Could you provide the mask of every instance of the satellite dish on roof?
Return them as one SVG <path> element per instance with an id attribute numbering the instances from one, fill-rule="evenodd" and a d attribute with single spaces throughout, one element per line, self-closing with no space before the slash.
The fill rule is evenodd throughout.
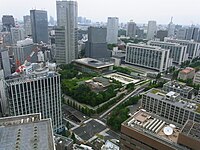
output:
<path id="1" fill-rule="evenodd" d="M 165 135 L 167 135 L 168 136 L 173 134 L 173 128 L 169 126 L 165 127 L 164 127 L 163 131 Z"/>

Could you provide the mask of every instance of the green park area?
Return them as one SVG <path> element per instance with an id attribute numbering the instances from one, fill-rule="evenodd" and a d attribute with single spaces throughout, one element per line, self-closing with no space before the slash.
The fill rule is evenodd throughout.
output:
<path id="1" fill-rule="evenodd" d="M 94 107 L 99 105 L 103 103 L 116 96 L 117 92 L 117 90 L 115 89 L 121 88 L 121 83 L 117 81 L 113 80 L 113 82 L 109 85 L 105 91 L 97 92 L 92 91 L 84 82 L 85 81 L 91 79 L 95 77 L 100 76 L 99 74 L 90 73 L 86 73 L 78 71 L 72 64 L 68 64 L 70 65 L 64 65 L 60 66 L 61 69 L 59 73 L 61 74 L 61 85 L 63 94 L 69 96 L 78 102 L 84 104 Z"/>

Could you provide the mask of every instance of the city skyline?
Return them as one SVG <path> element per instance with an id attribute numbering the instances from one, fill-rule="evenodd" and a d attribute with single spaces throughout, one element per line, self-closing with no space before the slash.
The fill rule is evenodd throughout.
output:
<path id="1" fill-rule="evenodd" d="M 174 16 L 174 24 L 193 25 L 200 24 L 200 18 L 195 14 L 198 14 L 198 3 L 200 3 L 198 0 L 188 0 L 184 1 L 184 3 L 180 0 L 174 0 L 162 1 L 162 3 L 158 0 L 153 0 L 149 1 L 143 0 L 135 2 L 128 0 L 124 0 L 122 6 L 122 1 L 118 1 L 110 0 L 108 1 L 104 0 L 98 1 L 100 0 L 88 0 L 80 1 L 82 0 L 77 0 L 78 4 L 78 15 L 86 17 L 92 19 L 93 21 L 106 22 L 108 17 L 118 17 L 120 22 L 127 22 L 131 20 L 137 23 L 146 23 L 147 25 L 148 20 L 156 20 L 160 24 L 169 24 L 171 16 Z M 53 16 L 56 20 L 56 0 L 45 0 L 41 1 L 37 0 L 22 0 L 20 2 L 11 0 L 1 0 L 0 12 L 1 18 L 4 14 L 8 14 L 12 15 L 20 21 L 23 21 L 23 16 L 29 14 L 30 9 L 40 9 L 48 11 L 48 16 Z M 145 10 L 145 12 L 141 12 L 141 10 Z M 20 5 L 24 3 L 26 5 Z M 19 8 L 21 9 L 16 9 L 16 7 Z M 185 10 L 187 7 L 187 11 Z"/>

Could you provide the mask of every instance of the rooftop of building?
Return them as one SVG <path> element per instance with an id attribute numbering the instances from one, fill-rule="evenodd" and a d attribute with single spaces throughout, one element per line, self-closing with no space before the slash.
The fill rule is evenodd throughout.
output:
<path id="1" fill-rule="evenodd" d="M 189 92 L 189 91 L 193 90 L 193 88 L 189 86 L 186 85 L 186 83 L 181 82 L 174 80 L 175 81 L 170 81 L 164 84 L 164 86 L 169 86 L 180 89 L 185 90 Z"/>
<path id="2" fill-rule="evenodd" d="M 179 94 L 175 92 L 169 91 L 171 92 L 166 92 L 162 90 L 154 88 L 151 89 L 145 93 L 145 95 L 159 100 L 165 101 L 174 105 L 175 106 L 186 109 L 190 111 L 194 111 L 195 112 L 200 113 L 200 104 L 198 102 L 194 101 L 184 98 L 180 97 L 180 94 Z"/>
<path id="3" fill-rule="evenodd" d="M 54 134 L 54 136 L 55 146 L 58 147 L 58 146 L 61 147 L 68 147 L 69 145 L 73 145 L 73 140 L 69 138 L 56 134 Z"/>
<path id="4" fill-rule="evenodd" d="M 167 49 L 164 49 L 158 46 L 153 46 L 144 44 L 140 44 L 128 43 L 127 46 L 131 47 L 135 47 L 145 49 L 147 49 L 159 51 L 167 51 Z"/>
<path id="5" fill-rule="evenodd" d="M 22 149 L 31 150 L 54 150 L 55 148 L 54 149 L 53 133 L 51 123 L 51 119 L 42 119 L 41 121 L 40 114 L 34 114 L 30 115 L 18 116 L 2 118 L 0 120 L 1 123 L 0 128 L 0 149 L 13 149 L 18 150 Z"/>
<path id="6" fill-rule="evenodd" d="M 29 63 L 23 65 L 19 67 L 16 71 L 10 78 L 6 80 L 6 83 L 9 85 L 13 85 L 27 82 L 34 81 L 40 79 L 52 77 L 59 75 L 56 71 L 56 64 L 54 63 L 31 63 L 27 62 Z"/>
<path id="7" fill-rule="evenodd" d="M 113 63 L 100 61 L 96 59 L 90 58 L 81 58 L 83 59 L 78 59 L 74 60 L 74 62 L 82 65 L 88 66 L 94 68 L 100 69 L 101 68 L 112 66 L 115 65 Z"/>
<path id="8" fill-rule="evenodd" d="M 191 120 L 188 120 L 184 126 L 181 131 L 181 133 L 186 135 L 199 141 L 200 141 L 200 123 L 195 122 Z"/>
<path id="9" fill-rule="evenodd" d="M 165 41 L 169 42 L 173 41 L 172 42 L 182 43 L 189 44 L 198 44 L 198 42 L 196 42 L 193 40 L 187 40 L 179 39 L 169 38 L 165 38 Z"/>
<path id="10" fill-rule="evenodd" d="M 133 114 L 133 116 L 123 123 L 123 125 L 133 129 L 134 130 L 142 131 L 142 132 L 151 137 L 166 143 L 167 144 L 177 143 L 179 132 L 180 134 L 181 129 L 177 126 L 168 122 L 164 119 L 160 117 L 149 113 L 142 109 Z"/>
<path id="11" fill-rule="evenodd" d="M 163 45 L 173 46 L 178 47 L 184 47 L 178 43 L 174 43 L 162 41 L 154 41 L 152 40 L 148 42 L 148 43 L 152 44 L 151 43 Z"/>
<path id="12" fill-rule="evenodd" d="M 195 69 L 190 67 L 186 67 L 186 68 L 180 71 L 180 72 L 184 74 L 188 74 L 195 71 Z"/>

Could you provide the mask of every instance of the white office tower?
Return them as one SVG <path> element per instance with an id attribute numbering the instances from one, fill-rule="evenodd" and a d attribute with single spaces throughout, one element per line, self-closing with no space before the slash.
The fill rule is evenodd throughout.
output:
<path id="1" fill-rule="evenodd" d="M 162 41 L 149 41 L 148 44 L 152 46 L 158 46 L 165 49 L 169 49 L 170 51 L 169 57 L 173 59 L 173 63 L 181 65 L 182 62 L 185 62 L 188 58 L 187 59 L 188 55 L 186 54 L 187 48 L 187 46 L 180 45 L 179 43 L 162 42 L 160 42 Z"/>
<path id="2" fill-rule="evenodd" d="M 136 23 L 132 21 L 130 21 L 129 23 L 128 21 L 127 28 L 127 37 L 134 38 L 135 38 L 136 34 Z"/>
<path id="3" fill-rule="evenodd" d="M 173 17 L 171 17 L 171 21 L 168 26 L 168 37 L 174 37 L 175 29 L 175 24 L 173 24 Z"/>
<path id="4" fill-rule="evenodd" d="M 163 49 L 161 47 L 145 45 L 143 44 L 136 44 L 128 43 L 127 46 L 126 51 L 125 62 L 131 64 L 139 66 L 144 67 L 162 72 L 167 70 L 167 68 L 171 66 L 171 59 L 169 59 L 169 50 Z"/>
<path id="5" fill-rule="evenodd" d="M 5 80 L 5 84 L 7 92 L 7 98 L 9 111 L 9 115 L 13 116 L 24 115 L 32 113 L 41 113 L 42 119 L 51 118 L 52 120 L 52 125 L 55 132 L 60 132 L 62 129 L 62 123 L 61 100 L 61 91 L 60 76 L 53 68 L 51 64 L 46 65 L 43 63 L 38 64 L 34 63 L 34 64 L 27 63 L 17 68 L 19 69 L 15 72 L 15 76 L 11 79 Z"/>
<path id="6" fill-rule="evenodd" d="M 188 40 L 182 40 L 170 38 L 165 38 L 164 41 L 174 43 L 179 43 L 181 45 L 187 46 L 187 50 L 186 52 L 188 56 L 189 59 L 194 59 L 194 58 L 199 56 L 200 52 L 200 43 L 194 41 Z"/>
<path id="7" fill-rule="evenodd" d="M 119 19 L 116 17 L 108 17 L 107 24 L 107 43 L 110 44 L 117 44 L 118 36 L 118 29 Z"/>
<path id="8" fill-rule="evenodd" d="M 150 21 L 148 22 L 147 35 L 147 39 L 149 40 L 154 39 L 156 34 L 157 28 L 156 21 Z"/>
<path id="9" fill-rule="evenodd" d="M 31 23 L 30 16 L 28 15 L 24 16 L 23 17 L 24 25 L 25 35 L 26 37 L 31 35 L 32 34 L 31 29 Z"/>
<path id="10" fill-rule="evenodd" d="M 25 29 L 21 28 L 12 27 L 11 30 L 12 45 L 13 44 L 17 44 L 17 41 L 24 40 L 25 36 L 24 35 L 24 30 Z"/>
<path id="11" fill-rule="evenodd" d="M 70 63 L 78 57 L 78 37 L 77 39 L 78 25 L 77 20 L 78 8 L 77 10 L 78 5 L 76 1 L 56 1 L 57 9 L 57 24 L 59 29 L 63 29 L 55 31 L 55 39 L 56 51 L 55 58 L 57 63 L 60 64 L 68 64 Z"/>

